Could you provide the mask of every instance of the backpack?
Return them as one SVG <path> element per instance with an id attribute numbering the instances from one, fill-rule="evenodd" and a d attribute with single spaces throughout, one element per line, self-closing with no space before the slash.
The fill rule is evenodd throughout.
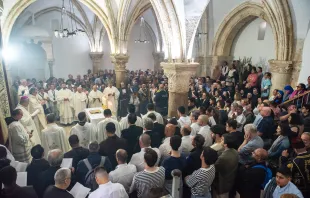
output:
<path id="1" fill-rule="evenodd" d="M 272 173 L 270 169 L 269 168 L 262 165 L 258 165 L 251 167 L 254 168 L 260 168 L 264 169 L 266 173 L 265 179 L 263 183 L 264 184 L 261 184 L 262 189 L 264 189 L 266 185 L 272 178 Z"/>
<path id="2" fill-rule="evenodd" d="M 85 188 L 86 187 L 91 189 L 91 192 L 97 189 L 98 188 L 98 184 L 96 182 L 95 178 L 94 169 L 93 169 L 91 164 L 90 163 L 87 158 L 83 160 L 84 163 L 88 169 L 88 171 L 86 175 L 84 180 L 85 184 Z M 99 166 L 103 166 L 105 162 L 105 160 L 106 158 L 102 156 L 101 159 Z M 96 165 L 95 168 L 97 167 Z"/>

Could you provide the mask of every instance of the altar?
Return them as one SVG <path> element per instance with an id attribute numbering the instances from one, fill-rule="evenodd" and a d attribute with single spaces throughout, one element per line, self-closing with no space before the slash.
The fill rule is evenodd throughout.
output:
<path id="1" fill-rule="evenodd" d="M 95 124 L 96 125 L 105 118 L 103 114 L 104 109 L 100 107 L 96 107 L 98 108 L 89 108 L 85 109 L 85 110 L 87 117 L 91 124 Z M 94 113 L 97 112 L 99 113 Z"/>

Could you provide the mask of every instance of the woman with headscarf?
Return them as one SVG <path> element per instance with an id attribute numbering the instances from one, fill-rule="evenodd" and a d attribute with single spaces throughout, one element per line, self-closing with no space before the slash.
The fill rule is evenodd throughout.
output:
<path id="1" fill-rule="evenodd" d="M 273 102 L 277 104 L 281 104 L 283 100 L 283 98 L 284 92 L 282 90 L 278 90 L 277 93 L 276 97 L 274 98 Z"/>
<path id="2" fill-rule="evenodd" d="M 302 83 L 299 83 L 296 90 L 290 95 L 289 99 L 294 99 L 306 92 L 306 85 Z M 308 96 L 307 96 L 308 94 L 305 95 L 295 100 L 294 101 L 295 105 L 296 103 L 297 108 L 300 108 L 303 103 L 308 103 Z"/>
<path id="3" fill-rule="evenodd" d="M 293 89 L 290 85 L 286 85 L 284 88 L 284 92 L 283 101 L 284 102 L 288 100 L 289 100 L 290 97 L 294 90 Z"/>

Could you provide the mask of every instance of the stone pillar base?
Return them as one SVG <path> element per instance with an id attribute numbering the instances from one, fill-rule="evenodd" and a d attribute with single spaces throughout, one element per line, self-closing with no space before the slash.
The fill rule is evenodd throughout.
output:
<path id="1" fill-rule="evenodd" d="M 291 61 L 285 61 L 273 60 L 269 60 L 270 70 L 270 71 L 272 75 L 271 79 L 272 83 L 272 90 L 277 89 L 283 90 L 284 86 L 290 84 L 293 67 L 293 62 Z M 273 91 L 269 92 L 272 93 L 272 92 Z"/>
<path id="2" fill-rule="evenodd" d="M 126 63 L 128 62 L 129 56 L 125 54 L 112 54 L 111 56 L 112 62 L 115 66 L 116 82 L 116 87 L 119 88 L 120 88 L 120 84 L 126 80 Z"/>
<path id="3" fill-rule="evenodd" d="M 177 108 L 180 106 L 184 106 L 187 111 L 188 103 L 188 102 L 189 79 L 196 74 L 196 70 L 199 65 L 199 63 L 164 63 L 165 62 L 161 63 L 162 68 L 163 67 L 165 75 L 168 77 L 169 94 L 168 111 L 168 117 L 176 117 L 177 115 Z"/>
<path id="4" fill-rule="evenodd" d="M 89 54 L 91 59 L 93 63 L 93 73 L 98 73 L 100 71 L 102 60 L 102 58 L 104 54 L 103 52 L 90 52 Z"/>

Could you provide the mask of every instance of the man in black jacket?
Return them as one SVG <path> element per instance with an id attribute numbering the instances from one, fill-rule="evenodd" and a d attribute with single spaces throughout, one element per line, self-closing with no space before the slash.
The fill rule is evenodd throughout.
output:
<path id="1" fill-rule="evenodd" d="M 168 94 L 164 89 L 164 85 L 162 84 L 159 85 L 159 90 L 155 95 L 154 102 L 155 100 L 156 106 L 156 111 L 160 113 L 163 116 L 167 116 L 168 112 Z"/>
<path id="2" fill-rule="evenodd" d="M 73 150 L 71 150 L 64 154 L 64 158 L 71 158 L 73 159 L 72 166 L 73 167 L 76 169 L 79 161 L 85 159 L 89 154 L 89 150 L 84 148 L 79 145 L 79 139 L 77 135 L 71 135 L 69 138 L 69 142 L 72 149 Z"/>
<path id="3" fill-rule="evenodd" d="M 151 146 L 152 148 L 156 147 L 154 148 L 159 148 L 159 147 L 161 143 L 160 134 L 156 131 L 152 130 L 154 129 L 154 124 L 152 120 L 153 119 L 147 118 L 144 121 L 143 125 L 144 129 L 144 133 L 149 135 L 151 138 Z"/>
<path id="4" fill-rule="evenodd" d="M 254 150 L 252 154 L 252 156 L 255 161 L 251 164 L 246 166 L 242 165 L 239 169 L 236 182 L 237 184 L 237 188 L 240 195 L 240 198 L 249 198 L 247 197 L 256 198 L 260 198 L 261 190 L 264 190 L 262 189 L 262 185 L 264 182 L 266 177 L 267 172 L 266 161 L 268 157 L 268 152 L 261 148 L 257 148 L 259 149 Z"/>
<path id="5" fill-rule="evenodd" d="M 115 154 L 118 149 L 122 149 L 127 150 L 127 142 L 124 138 L 120 138 L 115 134 L 116 128 L 114 123 L 111 122 L 106 125 L 107 139 L 101 142 L 99 146 L 100 146 L 99 153 L 102 156 L 108 156 L 109 159 L 112 165 L 112 169 L 114 170 L 117 165 Z"/>
<path id="6" fill-rule="evenodd" d="M 121 137 L 127 140 L 128 146 L 128 151 L 127 149 L 128 155 L 128 161 L 130 161 L 132 155 L 140 151 L 139 142 L 139 138 L 140 136 L 143 132 L 143 128 L 135 125 L 137 118 L 138 117 L 134 114 L 129 114 L 127 118 L 128 118 L 129 128 L 121 131 Z"/>
<path id="7" fill-rule="evenodd" d="M 27 185 L 36 187 L 40 182 L 38 179 L 39 174 L 44 171 L 48 169 L 50 167 L 48 161 L 43 158 L 44 156 L 44 148 L 40 145 L 38 144 L 31 149 L 31 154 L 33 158 L 32 161 L 29 165 L 26 170 L 27 174 Z"/>
<path id="8" fill-rule="evenodd" d="M 162 124 L 158 123 L 156 119 L 156 115 L 154 113 L 150 113 L 148 116 L 148 118 L 152 119 L 153 123 L 153 130 L 151 131 L 157 132 L 159 135 L 160 136 L 160 140 L 162 140 L 165 136 L 165 126 Z"/>

